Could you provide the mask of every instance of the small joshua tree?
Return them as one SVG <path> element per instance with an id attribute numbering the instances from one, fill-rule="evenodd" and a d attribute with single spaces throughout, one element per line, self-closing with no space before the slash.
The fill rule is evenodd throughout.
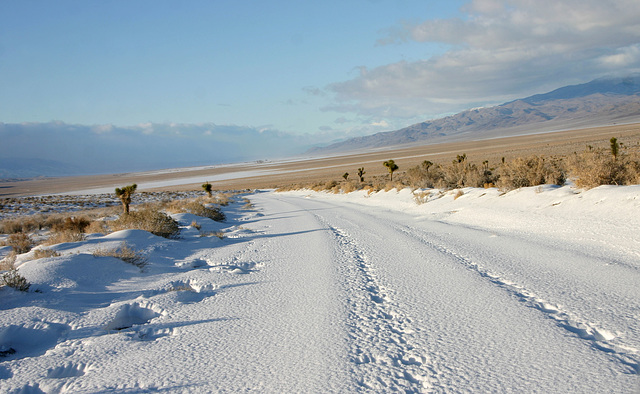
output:
<path id="1" fill-rule="evenodd" d="M 123 211 L 125 215 L 129 213 L 129 206 L 131 202 L 131 195 L 135 192 L 137 188 L 137 184 L 134 184 L 123 187 L 122 189 L 118 188 L 115 189 L 115 194 L 121 201 L 123 205 Z"/>
<path id="2" fill-rule="evenodd" d="M 203 190 L 204 190 L 211 199 L 212 196 L 212 185 L 207 181 L 206 183 L 202 185 Z"/>
<path id="3" fill-rule="evenodd" d="M 617 140 L 617 138 L 613 137 L 610 140 L 611 153 L 615 161 L 616 160 L 617 160 L 618 155 L 620 146 Z"/>
<path id="4" fill-rule="evenodd" d="M 347 172 L 345 172 L 342 176 L 345 180 L 346 181 L 348 179 L 349 173 Z"/>
<path id="5" fill-rule="evenodd" d="M 388 170 L 390 174 L 390 181 L 392 181 L 393 177 L 393 172 L 395 172 L 399 167 L 395 164 L 394 160 L 389 160 L 384 162 L 383 163 L 383 164 Z"/>
<path id="6" fill-rule="evenodd" d="M 364 175 L 366 172 L 364 171 L 364 167 L 360 168 L 358 168 L 358 173 L 357 173 L 360 179 L 360 182 L 364 182 Z"/>
<path id="7" fill-rule="evenodd" d="M 426 173 L 428 174 L 429 168 L 433 166 L 434 163 L 428 160 L 424 160 L 421 164 L 423 168 L 424 168 Z"/>

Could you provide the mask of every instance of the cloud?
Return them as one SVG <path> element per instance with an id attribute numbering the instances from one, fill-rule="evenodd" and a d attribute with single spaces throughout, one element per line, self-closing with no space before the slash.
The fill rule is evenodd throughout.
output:
<path id="1" fill-rule="evenodd" d="M 538 93 L 572 83 L 585 82 L 605 74 L 637 71 L 640 66 L 640 7 L 632 0 L 559 0 L 473 0 L 462 8 L 463 16 L 459 18 L 428 20 L 418 23 L 404 22 L 388 30 L 388 34 L 377 42 L 382 45 L 414 42 L 427 44 L 438 43 L 448 49 L 444 53 L 413 62 L 401 61 L 370 69 L 362 67 L 358 76 L 350 80 L 331 84 L 326 89 L 334 94 L 334 103 L 323 109 L 344 112 L 354 112 L 361 115 L 408 119 L 456 112 L 469 107 L 498 103 L 526 95 Z"/>
<path id="2" fill-rule="evenodd" d="M 336 132 L 320 134 L 295 135 L 282 132 L 269 126 L 253 127 L 207 123 L 194 124 L 160 123 L 145 123 L 128 127 L 119 127 L 111 125 L 73 125 L 57 121 L 45 123 L 24 123 L 18 124 L 0 123 L 0 157 L 27 163 L 31 160 L 59 162 L 66 170 L 76 168 L 75 172 L 63 175 L 128 172 L 144 170 L 237 162 L 260 159 L 273 159 L 301 154 L 312 146 L 330 141 L 335 138 Z M 62 175 L 54 172 L 42 175 Z"/>

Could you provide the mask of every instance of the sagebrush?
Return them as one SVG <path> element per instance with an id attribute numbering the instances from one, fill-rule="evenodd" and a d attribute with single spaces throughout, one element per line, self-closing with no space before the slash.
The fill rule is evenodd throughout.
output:
<path id="1" fill-rule="evenodd" d="M 150 207 L 145 207 L 137 211 L 132 211 L 128 214 L 123 214 L 116 220 L 108 222 L 111 231 L 117 231 L 129 229 L 138 229 L 147 231 L 159 236 L 167 238 L 174 238 L 178 236 L 180 230 L 177 222 L 165 213 Z"/>
<path id="2" fill-rule="evenodd" d="M 127 263 L 135 266 L 143 270 L 149 263 L 147 259 L 141 251 L 137 251 L 132 249 L 126 242 L 115 248 L 107 249 L 97 249 L 93 252 L 93 256 L 100 257 L 114 257 L 119 259 Z"/>

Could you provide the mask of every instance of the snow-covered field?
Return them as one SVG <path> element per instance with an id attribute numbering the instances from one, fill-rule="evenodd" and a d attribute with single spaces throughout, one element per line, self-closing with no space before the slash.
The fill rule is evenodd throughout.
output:
<path id="1" fill-rule="evenodd" d="M 242 210 L 240 201 L 225 208 L 227 223 L 219 223 L 187 214 L 173 215 L 183 227 L 180 239 L 167 240 L 136 229 L 54 246 L 61 256 L 32 260 L 28 254 L 18 256 L 19 270 L 32 284 L 29 293 L 0 288 L 0 392 L 270 392 L 448 392 L 631 393 L 640 391 L 640 186 L 605 186 L 586 191 L 568 187 L 543 186 L 502 193 L 495 189 L 463 189 L 463 193 L 428 190 L 416 197 L 410 190 L 339 195 L 303 191 L 280 193 L 265 191 L 247 195 L 255 209 Z M 142 271 L 115 258 L 92 256 L 96 248 L 116 247 L 123 242 L 143 252 L 151 263 Z M 224 230 L 225 238 L 199 235 Z M 199 230 L 188 226 L 195 220 L 203 227 Z"/>

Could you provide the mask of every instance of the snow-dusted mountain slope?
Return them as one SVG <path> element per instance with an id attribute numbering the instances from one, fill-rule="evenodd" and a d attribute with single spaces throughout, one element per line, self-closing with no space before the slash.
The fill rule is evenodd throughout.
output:
<path id="1" fill-rule="evenodd" d="M 501 193 L 495 189 L 464 189 L 464 193 L 410 190 L 339 195 L 303 191 L 282 193 L 264 192 L 248 195 L 256 209 L 245 211 L 230 206 L 225 225 L 183 214 L 175 217 L 183 224 L 182 239 L 168 240 L 140 231 L 123 231 L 81 242 L 54 246 L 61 256 L 29 261 L 29 255 L 19 255 L 20 271 L 33 285 L 29 293 L 0 288 L 0 391 L 9 392 L 377 392 L 636 392 L 640 386 L 640 186 L 595 188 L 589 191 L 546 186 Z M 93 249 L 119 245 L 123 241 L 143 252 L 151 264 L 143 272 L 114 258 L 92 256 Z M 225 238 L 198 236 L 203 232 L 225 231 Z M 202 227 L 200 231 L 188 225 L 195 219 Z"/>

